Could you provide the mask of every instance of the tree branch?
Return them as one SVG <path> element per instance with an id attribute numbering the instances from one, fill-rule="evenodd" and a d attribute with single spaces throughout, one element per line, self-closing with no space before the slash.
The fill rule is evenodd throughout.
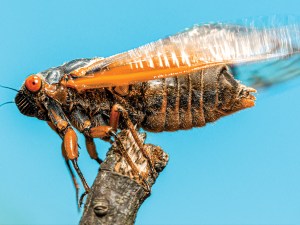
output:
<path id="1" fill-rule="evenodd" d="M 151 188 L 160 172 L 164 169 L 168 161 L 168 156 L 160 147 L 149 144 L 144 144 L 144 147 L 149 154 L 156 171 L 155 174 L 151 173 L 148 162 L 142 154 L 133 137 L 129 130 L 122 130 L 117 136 L 117 138 L 108 152 L 105 160 L 101 165 L 101 167 L 86 201 L 83 215 L 79 225 L 89 225 L 93 224 L 110 225 L 133 225 L 139 208 L 145 199 L 149 197 Z M 146 137 L 146 133 L 139 133 L 139 138 L 143 144 Z M 140 171 L 137 174 L 135 170 Z"/>

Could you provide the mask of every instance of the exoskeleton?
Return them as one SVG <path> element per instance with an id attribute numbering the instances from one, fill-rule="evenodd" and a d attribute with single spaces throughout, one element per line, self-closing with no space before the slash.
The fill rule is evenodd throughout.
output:
<path id="1" fill-rule="evenodd" d="M 46 121 L 63 139 L 62 151 L 66 161 L 71 160 L 82 181 L 87 193 L 89 188 L 77 164 L 78 152 L 77 139 L 74 127 L 85 136 L 86 147 L 91 157 L 101 163 L 98 157 L 93 138 L 100 138 L 109 142 L 111 136 L 119 129 L 128 128 L 133 132 L 137 129 L 142 128 L 152 132 L 173 131 L 205 126 L 206 123 L 215 121 L 221 117 L 254 105 L 254 97 L 249 93 L 255 90 L 248 88 L 235 80 L 227 66 L 217 66 L 180 76 L 159 79 L 118 87 L 93 89 L 80 92 L 62 85 L 60 81 L 75 68 L 95 59 L 79 59 L 28 77 L 16 97 L 15 101 L 21 113 Z"/>
<path id="2" fill-rule="evenodd" d="M 141 128 L 148 131 L 155 132 L 184 130 L 203 126 L 207 123 L 213 122 L 222 117 L 243 109 L 254 106 L 255 97 L 251 93 L 256 91 L 240 83 L 233 77 L 227 64 L 234 64 L 242 62 L 249 62 L 294 54 L 292 43 L 288 42 L 288 32 L 293 33 L 290 28 L 283 28 L 276 33 L 272 30 L 265 29 L 243 28 L 239 26 L 216 24 L 197 26 L 184 32 L 117 55 L 106 58 L 78 59 L 50 69 L 29 76 L 15 97 L 15 102 L 22 114 L 46 121 L 49 125 L 62 139 L 62 152 L 72 176 L 77 190 L 77 184 L 69 162 L 71 162 L 79 176 L 87 194 L 90 189 L 78 166 L 78 143 L 74 128 L 85 136 L 86 148 L 91 158 L 101 163 L 96 150 L 94 139 L 99 138 L 109 142 L 115 136 L 119 129 L 129 129 L 143 155 L 148 161 L 151 172 L 156 172 L 151 160 L 138 138 L 136 132 Z M 285 39 L 279 34 L 284 29 Z M 139 171 L 133 171 L 142 177 Z"/>

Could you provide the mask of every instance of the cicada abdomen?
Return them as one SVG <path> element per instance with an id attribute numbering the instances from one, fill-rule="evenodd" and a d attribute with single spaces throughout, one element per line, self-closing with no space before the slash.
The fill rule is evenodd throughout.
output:
<path id="1" fill-rule="evenodd" d="M 253 106 L 255 98 L 250 93 L 256 90 L 246 87 L 233 78 L 227 66 L 216 66 L 180 76 L 154 80 L 146 82 L 143 88 L 144 98 L 144 109 L 145 117 L 142 126 L 144 129 L 155 132 L 168 131 L 174 131 L 182 129 L 190 129 L 194 127 L 204 127 L 206 123 L 215 121 L 221 117 L 230 114 L 239 110 Z"/>

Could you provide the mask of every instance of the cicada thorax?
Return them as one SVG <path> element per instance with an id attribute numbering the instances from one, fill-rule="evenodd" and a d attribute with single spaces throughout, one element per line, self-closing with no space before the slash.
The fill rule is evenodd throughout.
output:
<path id="1" fill-rule="evenodd" d="M 82 122 L 85 120 L 91 121 L 91 126 L 97 126 L 104 125 L 108 124 L 110 111 L 113 104 L 114 100 L 110 94 L 107 90 L 102 88 L 103 89 L 94 89 L 83 92 L 78 92 L 72 89 L 68 89 L 68 99 L 67 104 L 63 105 L 63 108 L 66 114 L 69 115 L 71 123 L 81 132 L 82 132 L 84 128 L 79 126 L 79 124 L 85 124 Z M 81 118 L 83 121 L 77 121 L 75 118 Z M 79 116 L 75 114 L 80 114 Z"/>
<path id="2" fill-rule="evenodd" d="M 168 131 L 174 131 L 182 129 L 190 129 L 194 127 L 204 127 L 206 123 L 215 121 L 221 117 L 232 113 L 234 109 L 232 107 L 238 94 L 240 85 L 233 77 L 230 73 L 229 68 L 225 66 L 217 66 L 181 76 L 155 80 L 144 82 L 143 93 L 143 97 L 145 118 L 142 123 L 142 127 L 146 130 L 155 132 Z"/>

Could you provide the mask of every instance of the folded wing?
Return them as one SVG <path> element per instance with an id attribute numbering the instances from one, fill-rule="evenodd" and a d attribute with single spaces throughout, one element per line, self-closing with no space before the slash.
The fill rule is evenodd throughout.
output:
<path id="1" fill-rule="evenodd" d="M 135 49 L 129 51 L 96 61 L 85 67 L 72 71 L 71 74 L 74 79 L 65 82 L 66 86 L 74 88 L 80 91 L 88 89 L 126 85 L 138 82 L 184 74 L 220 64 L 227 64 L 231 65 L 287 57 L 300 52 L 300 24 L 285 25 L 280 27 L 265 27 L 259 28 L 252 26 L 244 26 L 225 24 L 205 24 L 207 25 L 196 26 L 185 31 L 158 41 L 150 43 Z"/>

